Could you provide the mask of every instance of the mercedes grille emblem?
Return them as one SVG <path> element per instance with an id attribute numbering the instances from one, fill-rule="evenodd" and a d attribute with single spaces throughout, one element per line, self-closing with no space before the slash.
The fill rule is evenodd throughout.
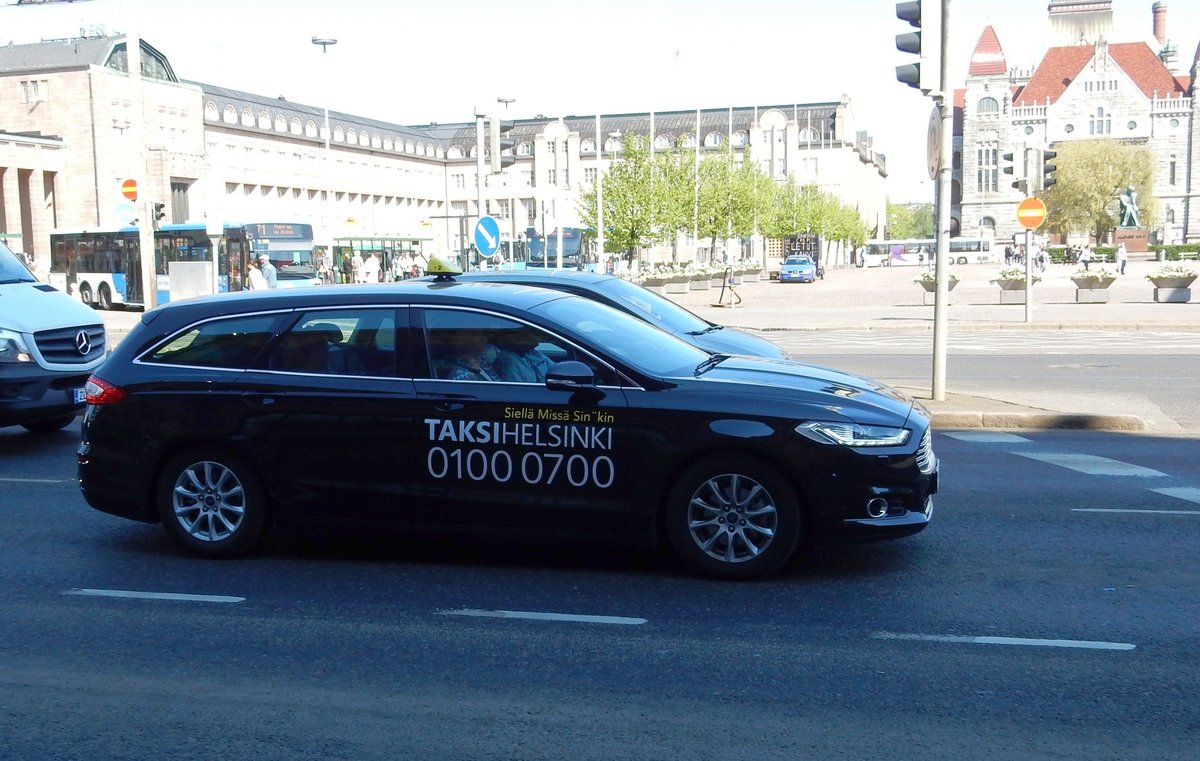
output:
<path id="1" fill-rule="evenodd" d="M 91 350 L 91 341 L 88 333 L 84 330 L 80 330 L 75 337 L 75 346 L 80 355 L 87 355 Z"/>

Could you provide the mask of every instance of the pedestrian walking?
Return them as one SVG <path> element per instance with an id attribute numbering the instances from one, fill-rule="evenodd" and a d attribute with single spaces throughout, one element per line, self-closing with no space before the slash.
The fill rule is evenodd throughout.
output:
<path id="1" fill-rule="evenodd" d="M 277 288 L 277 270 L 271 262 L 267 253 L 261 253 L 258 257 L 261 273 L 269 289 Z"/>
<path id="2" fill-rule="evenodd" d="M 257 260 L 253 260 L 249 263 L 248 280 L 248 288 L 252 291 L 258 291 L 267 290 L 269 287 Z"/>
<path id="3" fill-rule="evenodd" d="M 1125 269 L 1128 258 L 1128 254 L 1125 243 L 1122 242 L 1118 245 L 1116 253 L 1116 263 L 1118 274 L 1124 275 Z"/>
<path id="4" fill-rule="evenodd" d="M 1090 264 L 1093 259 L 1093 253 L 1090 244 L 1085 244 L 1079 256 L 1078 261 L 1084 271 L 1088 271 L 1090 268 Z"/>

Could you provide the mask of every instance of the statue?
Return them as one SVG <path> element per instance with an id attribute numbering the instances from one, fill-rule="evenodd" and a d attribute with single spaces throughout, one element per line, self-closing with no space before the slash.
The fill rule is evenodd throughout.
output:
<path id="1" fill-rule="evenodd" d="M 1120 227 L 1139 227 L 1139 210 L 1137 202 L 1137 193 L 1133 185 L 1129 185 L 1126 191 L 1118 197 L 1120 205 Z"/>

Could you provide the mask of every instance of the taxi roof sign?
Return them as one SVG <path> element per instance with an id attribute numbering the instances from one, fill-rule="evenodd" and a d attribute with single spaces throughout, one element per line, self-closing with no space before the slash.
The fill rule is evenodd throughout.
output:
<path id="1" fill-rule="evenodd" d="M 426 268 L 427 274 L 437 275 L 439 280 L 448 278 L 455 275 L 461 275 L 463 272 L 461 268 L 454 264 L 450 263 L 438 256 L 433 256 L 429 258 Z"/>
<path id="2" fill-rule="evenodd" d="M 1047 214 L 1047 207 L 1041 199 L 1034 197 L 1027 197 L 1018 204 L 1016 215 L 1018 221 L 1024 228 L 1032 230 L 1038 228 L 1045 222 Z"/>

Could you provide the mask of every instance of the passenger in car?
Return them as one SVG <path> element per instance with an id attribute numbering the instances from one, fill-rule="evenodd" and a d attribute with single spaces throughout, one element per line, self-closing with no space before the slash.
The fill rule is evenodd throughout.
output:
<path id="1" fill-rule="evenodd" d="M 434 344 L 436 353 L 442 356 L 435 358 L 435 372 L 439 378 L 450 380 L 495 381 L 501 380 L 485 359 L 488 353 L 488 343 L 482 332 L 477 330 L 463 330 L 459 331 L 439 331 Z"/>
<path id="2" fill-rule="evenodd" d="M 538 350 L 539 336 L 538 331 L 528 328 L 503 331 L 493 337 L 498 351 L 492 366 L 501 380 L 520 383 L 544 383 L 551 360 Z"/>
<path id="3" fill-rule="evenodd" d="M 328 358 L 323 369 L 326 373 L 341 375 L 365 375 L 369 374 L 366 367 L 352 348 L 343 343 L 343 332 L 336 324 L 329 322 L 323 322 L 312 325 L 307 330 L 318 332 L 324 336 L 329 346 Z"/>
<path id="4" fill-rule="evenodd" d="M 329 354 L 329 345 L 324 335 L 316 332 L 294 331 L 283 336 L 271 359 L 270 369 L 293 372 L 324 372 Z"/>

